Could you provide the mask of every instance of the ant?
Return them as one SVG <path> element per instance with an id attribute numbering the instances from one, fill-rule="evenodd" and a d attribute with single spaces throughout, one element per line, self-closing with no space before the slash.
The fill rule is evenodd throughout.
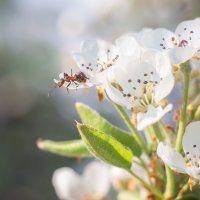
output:
<path id="1" fill-rule="evenodd" d="M 71 70 L 71 75 L 69 75 L 66 73 L 64 73 L 64 77 L 60 79 L 61 80 L 57 83 L 56 83 L 55 87 L 62 87 L 65 83 L 66 82 L 69 84 L 66 87 L 66 88 L 69 94 L 69 89 L 68 89 L 71 84 L 74 83 L 76 86 L 76 90 L 79 85 L 79 83 L 86 83 L 86 81 L 90 78 L 86 77 L 86 75 L 82 72 L 80 72 L 76 74 L 72 75 L 72 68 Z"/>

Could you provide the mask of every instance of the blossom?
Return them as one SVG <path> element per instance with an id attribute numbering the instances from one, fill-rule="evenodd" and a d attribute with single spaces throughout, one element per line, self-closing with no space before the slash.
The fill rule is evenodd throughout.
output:
<path id="1" fill-rule="evenodd" d="M 193 122 L 189 124 L 186 128 L 185 133 L 183 137 L 182 143 L 184 152 L 185 154 L 185 160 L 182 155 L 169 145 L 165 142 L 160 142 L 157 148 L 157 153 L 158 155 L 163 161 L 166 164 L 173 170 L 177 172 L 187 174 L 191 177 L 195 179 L 200 180 L 200 136 L 199 132 L 200 126 L 200 121 L 196 122 Z"/>
<path id="2" fill-rule="evenodd" d="M 172 109 L 172 104 L 162 107 L 161 101 L 170 93 L 174 86 L 174 79 L 173 75 L 171 71 L 171 65 L 169 61 L 167 56 L 158 52 L 154 51 L 146 51 L 143 57 L 139 58 L 130 57 L 120 61 L 118 68 L 114 70 L 110 73 L 109 80 L 106 85 L 106 92 L 109 98 L 115 103 L 125 107 L 133 112 L 137 114 L 137 126 L 138 130 L 143 130 L 145 127 L 158 121 L 168 112 Z"/>
<path id="3" fill-rule="evenodd" d="M 81 71 L 85 73 L 93 84 L 98 85 L 103 83 L 107 72 L 116 64 L 119 58 L 119 53 L 116 47 L 112 44 L 103 40 L 98 39 L 100 40 L 86 40 L 82 42 L 80 48 L 80 52 L 74 52 L 73 54 L 75 61 L 76 59 L 77 64 Z"/>
<path id="4" fill-rule="evenodd" d="M 133 182 L 133 177 L 125 170 L 117 167 L 111 166 L 109 172 L 110 170 L 110 177 L 112 185 L 116 190 L 120 190 L 127 189 L 129 190 L 131 186 L 131 190 L 133 185 L 133 187 L 136 186 L 132 184 Z"/>
<path id="5" fill-rule="evenodd" d="M 164 28 L 159 28 L 154 30 L 150 30 L 150 29 L 142 31 L 138 34 L 139 33 L 133 33 L 132 35 L 136 38 L 138 43 L 142 46 L 148 48 L 156 49 L 161 51 L 165 51 L 168 55 L 170 59 L 172 64 L 178 64 L 183 63 L 192 58 L 198 58 L 194 55 L 199 51 L 200 47 L 200 27 L 199 18 L 195 19 L 181 22 L 177 27 L 175 31 L 175 32 L 170 31 Z"/>
<path id="6" fill-rule="evenodd" d="M 52 178 L 52 182 L 58 197 L 62 200 L 77 200 L 98 199 L 102 199 L 106 196 L 108 192 L 110 187 L 110 183 L 108 171 L 108 167 L 100 162 L 94 161 L 86 166 L 82 175 L 77 174 L 72 168 L 66 167 L 60 168 L 56 170 L 55 171 Z"/>
<path id="7" fill-rule="evenodd" d="M 137 179 L 136 179 L 129 173 L 123 169 L 116 167 L 112 166 L 109 171 L 110 171 L 111 182 L 113 187 L 118 191 L 120 191 L 120 195 L 122 191 L 132 192 L 130 193 L 132 194 L 137 194 L 138 192 L 138 199 L 140 199 L 139 197 L 140 195 L 141 199 L 146 199 L 147 195 L 148 194 L 146 190 L 140 186 L 140 184 Z M 138 158 L 134 156 L 133 158 L 133 162 L 131 167 L 131 171 L 137 175 L 138 175 L 147 183 L 149 183 L 149 179 L 147 171 L 142 166 L 141 160 Z M 140 157 L 143 161 L 143 165 L 144 163 L 147 167 L 150 163 L 150 161 L 148 157 L 143 153 Z"/>
<path id="8" fill-rule="evenodd" d="M 99 40 L 86 40 L 81 43 L 80 48 L 80 52 L 73 52 L 73 56 L 79 69 L 79 72 L 74 74 L 72 72 L 68 73 L 64 72 L 59 74 L 59 80 L 53 79 L 57 86 L 61 87 L 65 87 L 68 89 L 77 89 L 89 87 L 94 86 L 104 86 L 107 75 L 111 69 L 112 70 L 119 63 L 120 59 L 132 56 L 136 57 L 140 57 L 141 52 L 140 51 L 140 47 L 135 38 L 129 35 L 123 35 L 116 39 L 115 45 L 103 40 L 97 39 Z M 81 73 L 81 79 L 77 78 Z"/>

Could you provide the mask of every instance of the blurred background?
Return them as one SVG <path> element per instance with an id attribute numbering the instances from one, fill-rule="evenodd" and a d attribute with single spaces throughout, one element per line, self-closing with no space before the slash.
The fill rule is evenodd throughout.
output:
<path id="1" fill-rule="evenodd" d="M 48 98 L 48 93 L 53 87 L 53 78 L 57 78 L 59 73 L 67 69 L 72 68 L 73 63 L 70 56 L 70 52 L 79 50 L 79 45 L 82 40 L 94 38 L 102 38 L 113 41 L 121 34 L 128 31 L 138 31 L 144 27 L 165 27 L 173 30 L 180 21 L 194 18 L 199 16 L 200 10 L 200 5 L 199 0 L 98 0 L 0 0 L 0 200 L 56 200 L 57 198 L 51 183 L 51 178 L 53 171 L 57 168 L 65 166 L 70 166 L 81 172 L 82 167 L 89 161 L 86 160 L 79 161 L 61 157 L 37 150 L 36 141 L 39 138 L 55 140 L 66 140 L 79 137 L 74 120 L 79 120 L 74 107 L 74 103 L 78 101 L 84 102 L 97 110 L 113 123 L 120 125 L 120 119 L 116 117 L 115 112 L 111 105 L 106 102 L 98 103 L 96 92 L 95 90 L 86 91 L 75 91 L 68 94 L 65 89 L 56 89 Z"/>

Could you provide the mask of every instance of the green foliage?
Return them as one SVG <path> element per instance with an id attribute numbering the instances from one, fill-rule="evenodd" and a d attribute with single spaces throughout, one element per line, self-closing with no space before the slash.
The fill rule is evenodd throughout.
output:
<path id="1" fill-rule="evenodd" d="M 132 162 L 133 156 L 132 151 L 114 138 L 110 135 L 93 128 L 87 125 L 79 124 L 78 122 L 77 126 L 82 138 L 87 145 L 89 150 L 91 151 L 91 153 L 100 159 L 112 165 L 123 168 L 128 169 L 130 169 Z"/>
<path id="2" fill-rule="evenodd" d="M 76 103 L 76 108 L 79 115 L 83 123 L 95 128 L 96 129 L 107 134 L 107 135 L 112 136 L 115 140 L 119 141 L 122 145 L 127 147 L 131 150 L 135 157 L 136 156 L 140 156 L 141 154 L 141 149 L 134 137 L 127 132 L 124 131 L 116 127 L 111 124 L 105 119 L 101 117 L 98 113 L 87 106 L 81 103 Z"/>
<path id="3" fill-rule="evenodd" d="M 75 157 L 85 157 L 90 156 L 90 154 L 85 144 L 82 140 L 60 141 L 62 142 L 46 140 L 39 140 L 37 143 L 38 147 L 43 150 L 60 155 L 64 156 Z"/>

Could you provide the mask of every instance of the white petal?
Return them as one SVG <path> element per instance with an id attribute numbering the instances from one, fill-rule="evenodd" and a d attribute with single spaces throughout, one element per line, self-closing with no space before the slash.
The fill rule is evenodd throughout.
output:
<path id="1" fill-rule="evenodd" d="M 120 91 L 113 87 L 109 81 L 107 81 L 105 86 L 105 90 L 109 98 L 115 103 L 124 107 L 128 107 L 126 108 L 130 109 L 132 105 L 131 105 L 129 101 L 128 101 L 124 98 L 122 93 Z"/>
<path id="2" fill-rule="evenodd" d="M 179 64 L 183 63 L 192 58 L 192 57 L 197 51 L 197 49 L 191 46 L 187 46 L 185 47 L 177 47 L 169 50 L 168 53 L 171 63 L 172 64 Z"/>
<path id="3" fill-rule="evenodd" d="M 183 145 L 183 149 L 185 153 L 189 157 L 193 158 L 194 154 L 198 159 L 200 155 L 200 121 L 196 121 L 198 122 L 193 122 L 189 124 L 186 128 L 185 133 L 183 137 L 182 143 Z"/>
<path id="4" fill-rule="evenodd" d="M 158 155 L 163 161 L 166 164 L 173 170 L 180 173 L 186 173 L 185 164 L 185 162 L 181 154 L 178 152 L 173 148 L 166 143 L 164 142 L 160 142 L 158 145 L 157 149 L 157 153 Z"/>
<path id="5" fill-rule="evenodd" d="M 83 174 L 83 182 L 84 184 L 85 185 L 81 186 L 85 188 L 86 196 L 87 194 L 95 198 L 104 197 L 106 196 L 110 188 L 110 183 L 108 166 L 105 164 L 98 162 L 93 162 L 86 166 L 86 167 Z"/>
<path id="6" fill-rule="evenodd" d="M 102 63 L 106 63 L 110 60 L 115 59 L 118 54 L 116 47 L 108 42 L 98 39 L 100 40 L 87 40 L 82 42 L 81 44 L 81 48 L 80 52 L 76 53 L 73 53 L 73 55 L 80 69 L 86 73 L 90 75 L 89 76 L 93 77 L 94 76 L 101 71 L 104 67 L 102 64 Z"/>
<path id="7" fill-rule="evenodd" d="M 170 104 L 168 105 L 167 105 L 164 109 L 160 106 L 156 108 L 151 105 L 148 106 L 148 108 L 147 112 L 143 113 L 139 112 L 137 116 L 138 122 L 137 129 L 140 131 L 144 129 L 146 127 L 157 122 L 158 121 L 167 113 L 172 110 L 172 105 Z"/>
<path id="8" fill-rule="evenodd" d="M 168 30 L 163 28 L 158 28 L 160 29 L 156 29 L 148 32 L 150 33 L 146 34 L 145 33 L 145 38 L 143 35 L 143 41 L 141 41 L 141 45 L 145 47 L 150 48 L 161 50 L 165 50 L 170 48 L 174 48 L 174 45 L 173 38 L 176 39 L 176 35 L 172 32 Z"/>
<path id="9" fill-rule="evenodd" d="M 188 175 L 198 180 L 200 180 L 200 169 L 198 167 L 192 166 L 188 166 L 190 167 L 186 167 L 186 171 Z"/>
<path id="10" fill-rule="evenodd" d="M 110 175 L 112 183 L 115 183 L 116 180 L 121 180 L 119 181 L 128 182 L 131 178 L 132 180 L 132 176 L 125 170 L 124 169 L 112 166 L 110 169 Z"/>
<path id="11" fill-rule="evenodd" d="M 163 78 L 169 75 L 170 74 L 172 74 L 172 68 L 170 60 L 168 55 L 167 50 L 165 51 L 157 51 L 155 54 L 155 59 L 154 59 L 155 61 L 154 62 L 156 66 L 156 69 L 160 76 Z"/>
<path id="12" fill-rule="evenodd" d="M 152 33 L 150 32 L 154 31 L 150 28 L 144 28 L 140 31 L 139 32 L 135 32 L 131 33 L 132 37 L 133 35 L 134 37 L 140 45 L 143 44 L 144 41 L 146 37 L 150 34 Z"/>
<path id="13" fill-rule="evenodd" d="M 195 69 L 200 70 L 200 61 L 198 60 L 194 60 L 192 59 L 190 60 L 191 66 L 194 70 Z M 200 57 L 200 52 L 198 52 L 193 56 L 197 56 Z"/>
<path id="14" fill-rule="evenodd" d="M 170 73 L 170 74 L 162 79 L 156 87 L 155 90 L 155 101 L 158 102 L 159 102 L 170 94 L 171 91 L 173 90 L 175 83 L 174 77 L 172 73 Z"/>
<path id="15" fill-rule="evenodd" d="M 123 92 L 126 94 L 130 93 L 131 94 L 135 96 L 140 96 L 143 94 L 141 89 L 141 85 L 143 85 L 143 82 L 148 81 L 159 81 L 160 79 L 159 75 L 156 71 L 155 66 L 148 62 L 142 59 L 138 59 L 131 57 L 129 59 L 129 57 L 124 60 L 121 60 L 120 66 L 121 65 L 124 67 L 120 69 L 114 71 L 115 78 L 119 84 L 120 84 L 123 89 Z M 137 88 L 134 91 L 133 87 Z M 139 83 L 138 84 L 138 79 L 141 82 Z M 153 72 L 153 75 L 150 74 Z M 131 80 L 131 82 L 128 81 Z"/>
<path id="16" fill-rule="evenodd" d="M 175 32 L 179 37 L 179 41 L 187 41 L 187 44 L 195 48 L 200 48 L 196 43 L 196 40 L 200 39 L 200 26 L 197 20 L 187 20 L 189 21 L 184 21 L 180 23 L 177 27 L 176 31 Z"/>
<path id="17" fill-rule="evenodd" d="M 120 55 L 125 56 L 132 56 L 139 57 L 140 53 L 140 47 L 137 42 L 135 38 L 132 36 L 129 35 L 131 34 L 125 34 L 127 35 L 123 35 L 116 40 L 116 46 L 119 50 L 120 51 Z"/>
<path id="18" fill-rule="evenodd" d="M 57 196 L 62 200 L 81 200 L 81 196 L 83 195 L 81 187 L 81 179 L 79 175 L 72 169 L 67 167 L 63 167 L 56 170 L 55 171 L 53 174 L 52 181 L 52 183 L 55 189 Z"/>

